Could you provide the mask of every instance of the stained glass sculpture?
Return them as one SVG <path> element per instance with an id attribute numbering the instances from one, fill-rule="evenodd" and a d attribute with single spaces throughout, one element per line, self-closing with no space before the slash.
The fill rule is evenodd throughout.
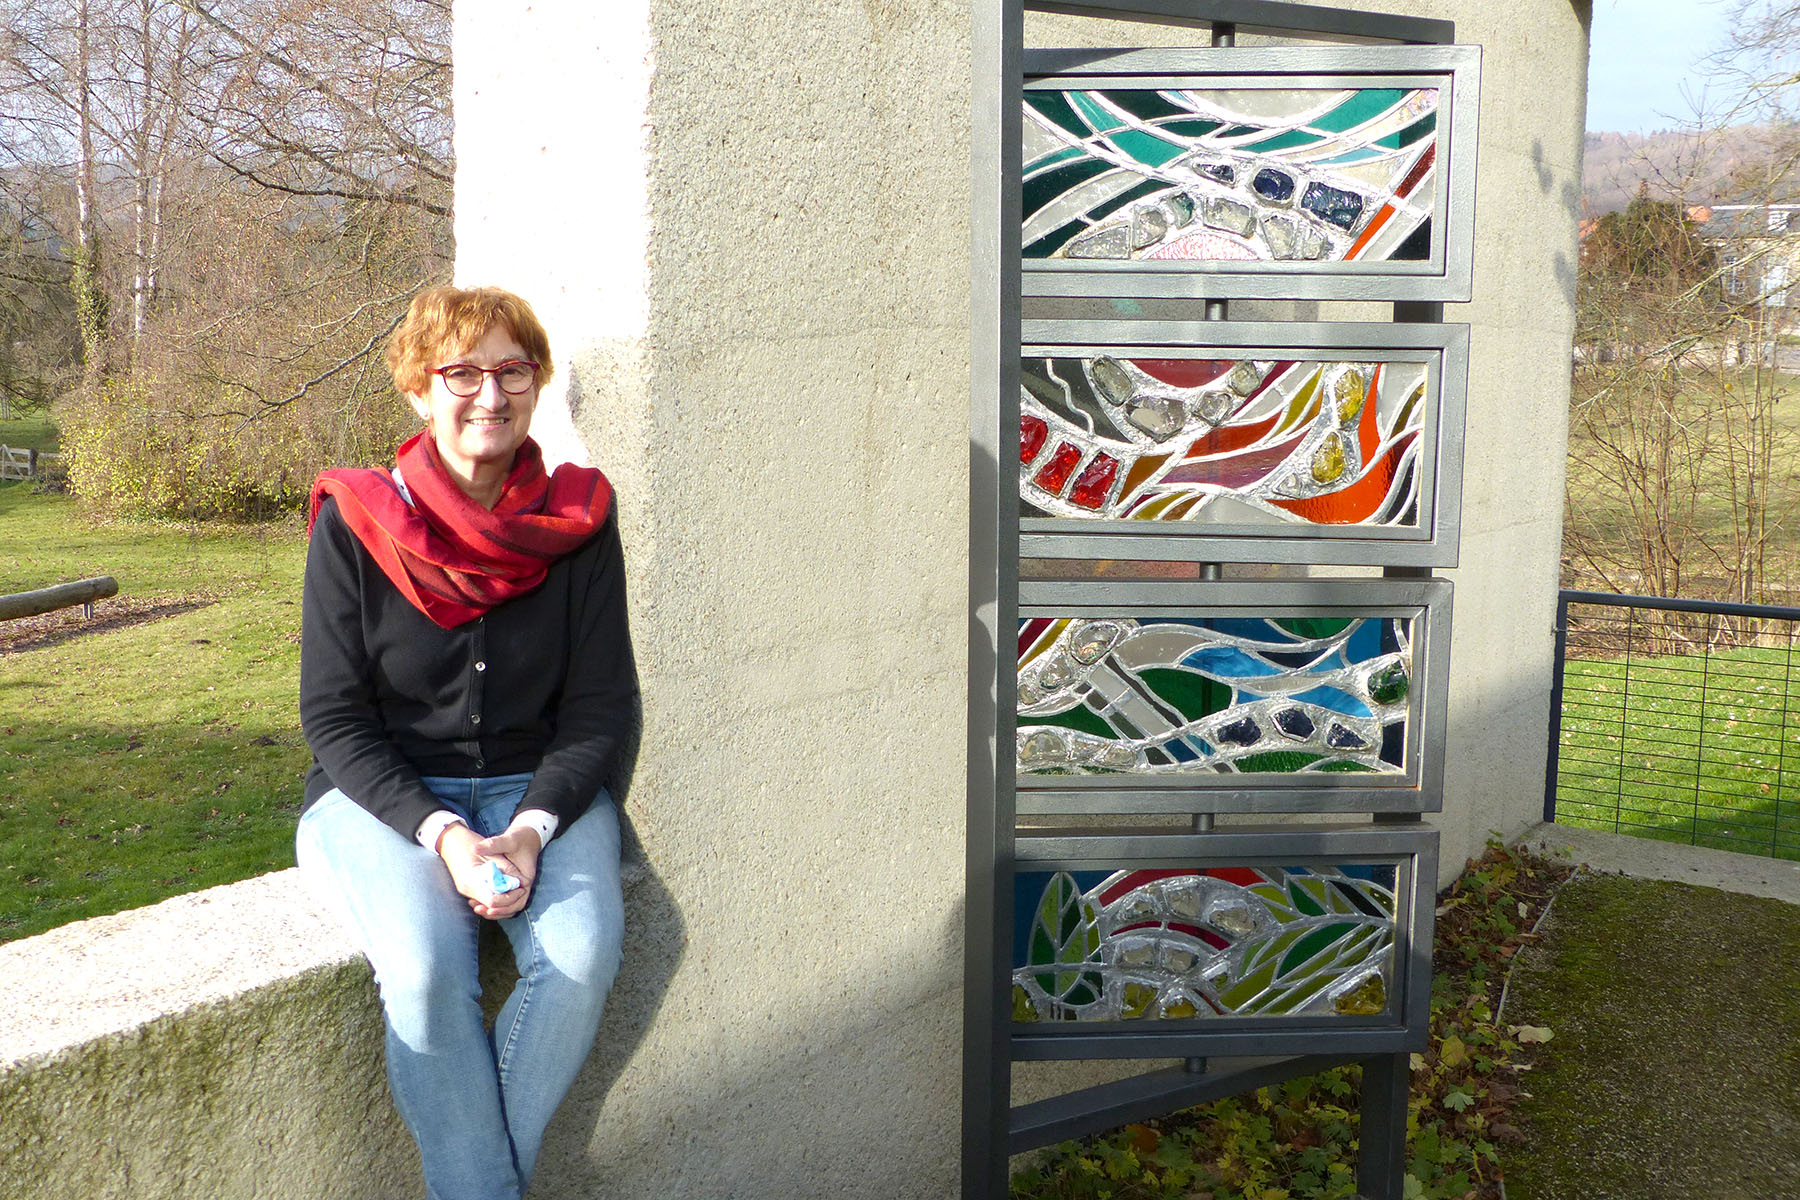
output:
<path id="1" fill-rule="evenodd" d="M 1429 223 L 1435 201 L 1439 91 L 1435 88 L 1189 88 L 1026 91 L 1024 96 L 1022 245 L 1024 258 L 1153 262 L 1182 260 L 1320 262 L 1422 260 L 1429 257 Z"/>
<path id="2" fill-rule="evenodd" d="M 1412 616 L 1361 617 L 1071 618 L 1035 617 L 1019 621 L 1016 765 L 1020 776 L 1090 775 L 1279 774 L 1310 772 L 1404 773 L 1413 671 Z"/>
<path id="3" fill-rule="evenodd" d="M 1088 871 L 1022 872 L 1015 876 L 1016 900 L 1012 1002 L 1013 1021 L 1102 1021 L 1314 1014 L 1361 1017 L 1387 1015 L 1393 994 L 1396 868 L 1381 865 Z"/>
<path id="4" fill-rule="evenodd" d="M 1152 521 L 1417 527 L 1419 468 L 1428 370 L 1422 362 L 1331 362 L 1099 356 L 1087 357 L 1026 357 L 1021 367 L 1020 490 L 1023 516 Z"/>

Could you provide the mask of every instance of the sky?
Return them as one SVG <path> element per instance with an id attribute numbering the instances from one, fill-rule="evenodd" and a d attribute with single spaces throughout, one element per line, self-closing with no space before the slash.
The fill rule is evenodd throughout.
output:
<path id="1" fill-rule="evenodd" d="M 1589 71 L 1587 130 L 1597 132 L 1645 132 L 1676 127 L 1694 117 L 1693 97 L 1701 95 L 1703 83 L 1695 66 L 1706 54 L 1720 46 L 1726 26 L 1724 6 L 1712 0 L 1594 0 Z"/>

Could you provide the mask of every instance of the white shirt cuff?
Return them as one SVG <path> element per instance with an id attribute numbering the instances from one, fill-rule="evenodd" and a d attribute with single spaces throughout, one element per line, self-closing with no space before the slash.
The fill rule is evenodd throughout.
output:
<path id="1" fill-rule="evenodd" d="M 559 827 L 559 820 L 556 815 L 541 809 L 524 809 L 516 812 L 508 828 L 529 827 L 539 834 L 541 846 L 547 846 Z"/>
<path id="2" fill-rule="evenodd" d="M 452 824 L 467 824 L 460 816 L 447 809 L 440 809 L 431 814 L 421 822 L 416 834 L 416 839 L 422 847 L 435 853 L 439 840 L 443 833 Z"/>

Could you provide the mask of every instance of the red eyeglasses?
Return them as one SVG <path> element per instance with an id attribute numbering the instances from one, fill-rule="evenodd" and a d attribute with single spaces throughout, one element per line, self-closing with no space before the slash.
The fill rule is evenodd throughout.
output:
<path id="1" fill-rule="evenodd" d="M 493 375 L 501 392 L 510 395 L 521 395 L 529 391 L 535 382 L 539 364 L 529 360 L 509 360 L 489 369 L 466 363 L 455 363 L 440 367 L 428 369 L 429 373 L 439 376 L 452 394 L 461 398 L 470 398 L 479 394 L 486 376 Z"/>

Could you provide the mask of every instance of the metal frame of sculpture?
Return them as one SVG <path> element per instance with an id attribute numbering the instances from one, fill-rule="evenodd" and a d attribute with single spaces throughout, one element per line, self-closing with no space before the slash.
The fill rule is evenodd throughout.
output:
<path id="1" fill-rule="evenodd" d="M 1450 587 L 1429 569 L 1456 563 L 1467 330 L 1442 324 L 1442 302 L 1469 298 L 1480 50 L 1453 46 L 1451 23 L 1258 0 L 983 0 L 975 9 L 969 776 L 965 993 L 963 1196 L 1005 1197 L 1008 1155 L 1352 1061 L 1363 1064 L 1358 1188 L 1372 1200 L 1400 1198 L 1410 1053 L 1426 1046 L 1437 834 L 1418 822 L 1441 805 Z M 1209 28 L 1212 49 L 1023 51 L 1024 9 Z M 1014 1106 L 1013 1061 L 1152 1057 L 1178 1065 Z M 1235 300 L 1389 300 L 1395 324 L 1230 323 Z M 1237 30 L 1350 37 L 1414 44 L 1231 49 Z M 1214 826 L 1227 813 L 1339 814 L 1334 825 Z M 1303 578 L 1304 563 L 1380 567 L 1386 579 Z M 1220 582 L 1221 563 L 1272 563 L 1279 580 Z M 1138 311 L 1133 296 L 1179 312 L 1176 320 L 1117 320 Z M 1144 814 L 1185 814 L 1186 827 L 1145 824 Z M 1034 175 L 1024 180 L 1028 122 Z"/>

